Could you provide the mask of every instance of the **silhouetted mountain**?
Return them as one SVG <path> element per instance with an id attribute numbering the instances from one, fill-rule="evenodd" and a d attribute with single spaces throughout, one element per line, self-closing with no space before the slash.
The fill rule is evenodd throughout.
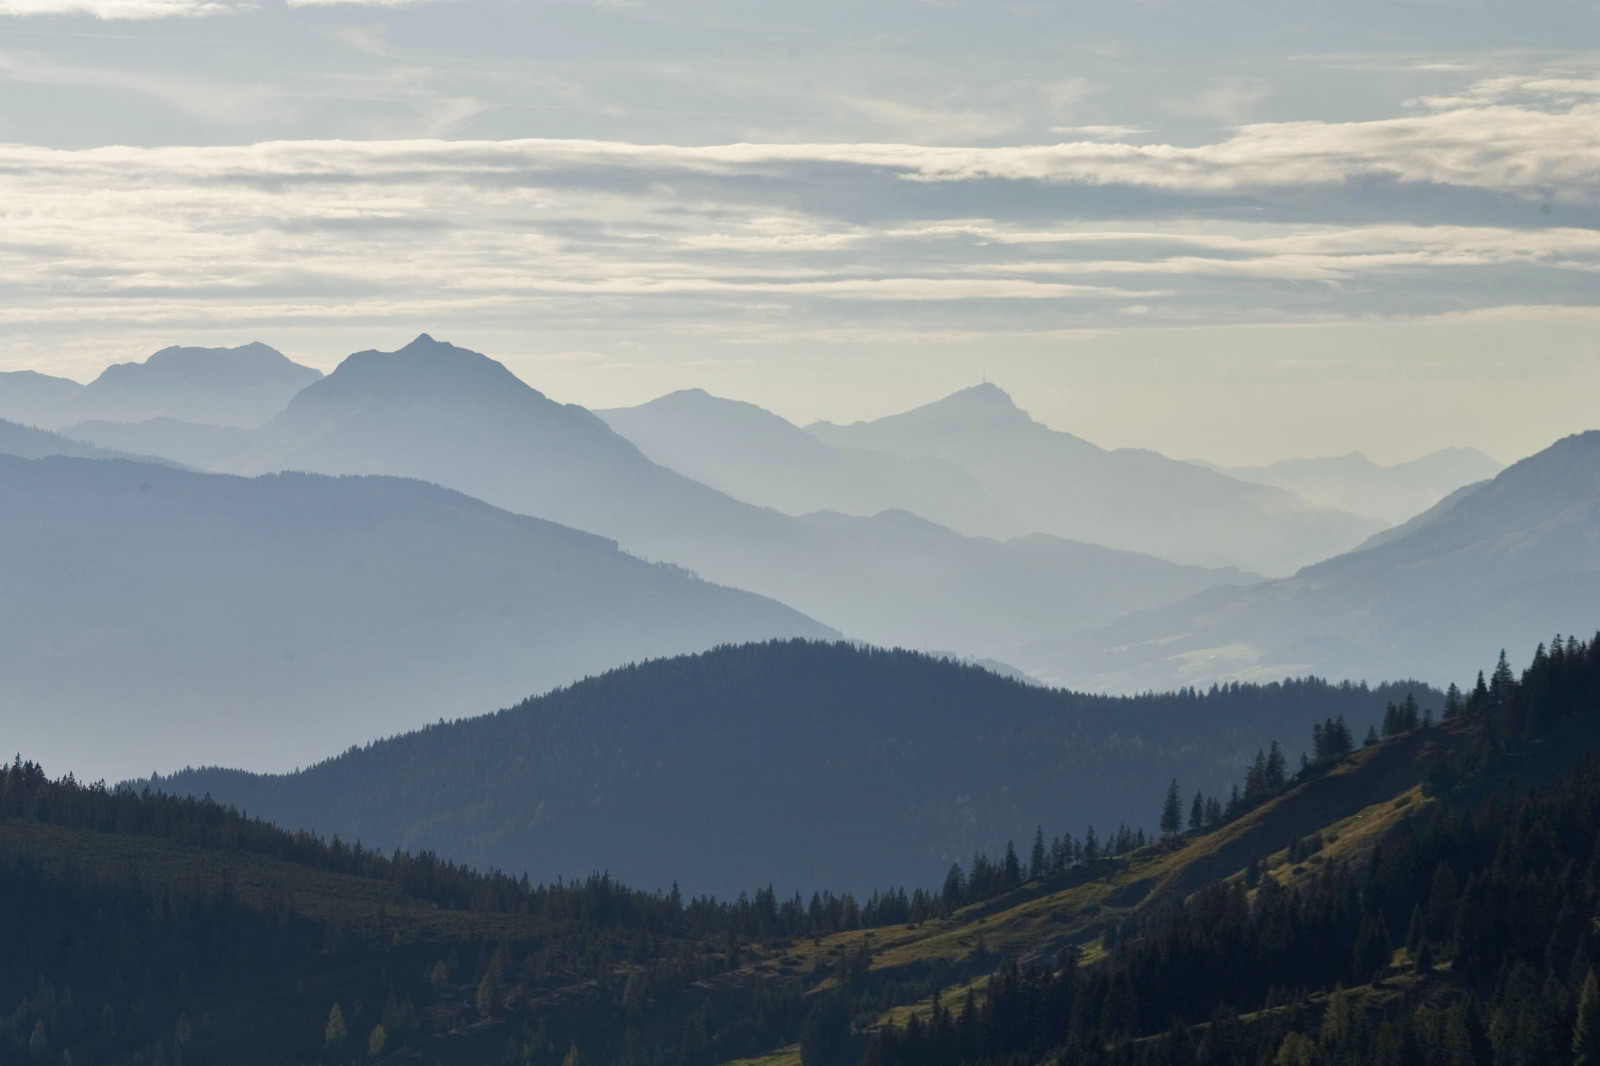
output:
<path id="1" fill-rule="evenodd" d="M 253 343 L 234 348 L 168 347 L 139 362 L 112 365 L 81 390 L 36 412 L 42 423 L 54 428 L 86 421 L 142 422 L 155 418 L 170 418 L 210 425 L 251 427 L 260 425 L 278 413 L 295 393 L 322 377 L 320 371 L 295 363 L 265 344 Z"/>
<path id="2" fill-rule="evenodd" d="M 1439 505 L 1394 537 L 1376 538 L 1370 546 L 1304 569 L 1293 577 L 1246 588 L 1209 590 L 1181 603 L 1130 617 L 1100 632 L 1063 642 L 1069 677 L 1081 684 L 1116 690 L 1307 672 L 1334 677 L 1393 676 L 1398 669 L 1438 684 L 1471 682 L 1472 671 L 1504 647 L 1521 656 L 1557 632 L 1586 634 L 1600 627 L 1600 431 L 1571 436 L 1505 470 L 1490 482 Z"/>
<path id="3" fill-rule="evenodd" d="M 631 558 L 600 537 L 499 510 L 451 491 L 414 481 L 287 474 L 245 480 L 129 462 L 2 457 L 0 466 L 0 580 L 7 606 L 0 627 L 0 668 L 9 715 L 7 742 L 92 772 L 123 775 L 199 760 L 282 768 L 377 735 L 490 708 L 624 661 L 773 636 L 824 636 L 832 631 L 773 601 L 698 581 L 680 570 Z"/>
<path id="4" fill-rule="evenodd" d="M 1405 691 L 1307 682 L 1117 699 L 1027 686 L 982 670 L 909 652 L 794 641 L 736 647 L 619 669 L 487 717 L 441 725 L 351 751 L 297 774 L 273 777 L 220 770 L 187 771 L 152 783 L 166 791 L 210 795 L 288 827 L 308 827 L 380 848 L 423 849 L 544 879 L 605 869 L 629 882 L 727 894 L 754 883 L 809 891 L 820 885 L 858 890 L 888 883 L 938 884 L 952 862 L 1032 839 L 1036 824 L 1082 833 L 1087 821 L 1105 831 L 1153 806 L 1173 776 L 1222 796 L 1266 737 L 1304 738 L 1313 723 L 1338 714 L 1362 729 Z"/>
<path id="5" fill-rule="evenodd" d="M 869 516 L 885 510 L 905 510 L 964 533 L 979 535 L 1003 534 L 1015 528 L 964 469 L 938 459 L 907 459 L 886 453 L 831 446 L 776 415 L 752 404 L 715 397 L 698 388 L 675 392 L 640 406 L 597 411 L 610 427 L 639 447 L 653 461 L 744 501 L 795 515 L 822 510 Z"/>
<path id="6" fill-rule="evenodd" d="M 1493 478 L 1504 466 L 1477 449 L 1460 447 L 1439 450 L 1416 460 L 1382 467 L 1356 451 L 1339 457 L 1281 460 L 1264 467 L 1222 467 L 1211 464 L 1199 464 L 1239 479 L 1289 489 L 1314 502 L 1399 524 L 1425 511 L 1462 486 Z"/>
<path id="7" fill-rule="evenodd" d="M 65 400 L 84 388 L 76 381 L 25 370 L 21 371 L 0 372 L 0 418 L 25 423 L 34 423 L 36 411 Z"/>
<path id="8" fill-rule="evenodd" d="M 1250 579 L 1235 571 L 1208 572 L 1126 554 L 1098 553 L 1094 573 L 1063 557 L 955 533 L 898 511 L 865 518 L 820 512 L 799 519 L 744 503 L 656 464 L 585 408 L 550 401 L 493 359 L 423 336 L 395 353 L 367 351 L 350 356 L 332 374 L 298 394 L 280 415 L 253 436 L 250 450 L 224 465 L 237 474 L 296 468 L 326 473 L 380 473 L 432 480 L 505 508 L 616 538 L 625 550 L 686 566 L 709 579 L 774 597 L 854 637 L 880 644 L 948 648 L 1037 668 L 1011 654 L 1046 637 L 1073 632 L 1217 583 Z"/>
<path id="9" fill-rule="evenodd" d="M 890 452 L 908 458 L 939 458 L 962 466 L 1017 524 L 1019 533 L 1042 532 L 1206 565 L 1232 565 L 1267 573 L 1282 573 L 1355 546 L 1382 527 L 1381 522 L 1311 503 L 1285 490 L 1248 483 L 1149 451 L 1132 449 L 1108 451 L 1032 420 L 1000 388 L 987 383 L 902 414 L 845 426 L 817 422 L 806 429 L 828 444 Z"/>

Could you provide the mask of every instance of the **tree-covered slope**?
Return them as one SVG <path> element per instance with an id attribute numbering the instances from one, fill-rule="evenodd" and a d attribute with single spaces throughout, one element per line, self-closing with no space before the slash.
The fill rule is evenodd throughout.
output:
<path id="1" fill-rule="evenodd" d="M 1093 1066 L 1201 1066 L 1266 1063 L 1278 1066 L 1497 1066 L 1508 1063 L 1588 1066 L 1600 1051 L 1600 936 L 1592 920 L 1600 897 L 1594 876 L 1600 825 L 1600 651 L 1600 639 L 1543 647 L 1519 681 L 1506 669 L 1457 706 L 1443 724 L 1408 723 L 1387 743 L 1307 770 L 1289 790 L 1248 819 L 1152 847 L 1107 883 L 1042 901 L 1056 928 L 1062 966 L 1001 969 L 969 1010 L 934 1008 L 858 1033 L 846 1059 L 879 1065 L 1073 1062 Z M 1369 802 L 1355 811 L 1330 804 L 1314 831 L 1287 814 L 1361 790 Z M 1041 925 L 1025 905 L 987 917 L 991 926 Z M 1253 830 L 1257 842 L 1218 866 L 1216 860 Z M 1184 875 L 1209 864 L 1212 873 L 1198 880 Z"/>
<path id="2" fill-rule="evenodd" d="M 782 891 L 937 883 L 953 861 L 1032 839 L 1036 826 L 1081 834 L 1090 822 L 1105 833 L 1136 812 L 1173 777 L 1222 793 L 1267 737 L 1305 737 L 1312 723 L 1341 714 L 1364 729 L 1409 687 L 1332 686 L 1313 681 L 1125 698 L 1089 696 L 1025 685 L 983 670 L 916 653 L 799 640 L 735 647 L 621 668 L 486 717 L 440 724 L 351 751 L 294 775 L 264 776 L 214 769 L 183 772 L 154 782 L 162 790 L 212 796 L 293 828 L 309 828 L 384 847 L 425 848 L 461 860 L 552 878 L 607 870 L 629 882 L 726 893 L 754 884 L 774 884 Z"/>
<path id="3" fill-rule="evenodd" d="M 158 1063 L 494 1063 L 506 1066 L 706 1066 L 755 1058 L 772 1066 L 1085 1063 L 1089 1066 L 1471 1066 L 1588 1064 L 1600 1023 L 1594 843 L 1600 827 L 1600 641 L 1553 643 L 1518 679 L 1505 667 L 1432 722 L 1401 705 L 1385 710 L 1386 739 L 1348 752 L 1319 730 L 1324 758 L 1280 782 L 1250 772 L 1244 796 L 1222 819 L 1115 856 L 1081 847 L 952 871 L 942 891 L 809 900 L 759 891 L 730 904 L 631 890 L 603 876 L 554 887 L 283 831 L 211 803 L 52 781 L 20 759 L 0 775 L 0 1065 L 71 1061 L 146 1066 Z M 1156 813 L 1160 790 L 1137 808 Z"/>

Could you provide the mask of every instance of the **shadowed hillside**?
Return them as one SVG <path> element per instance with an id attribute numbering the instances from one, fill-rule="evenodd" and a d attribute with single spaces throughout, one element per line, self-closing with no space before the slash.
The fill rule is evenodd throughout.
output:
<path id="1" fill-rule="evenodd" d="M 727 893 L 752 884 L 774 884 L 781 891 L 872 887 L 896 881 L 935 883 L 954 861 L 1032 839 L 1037 825 L 1081 834 L 1089 822 L 1105 833 L 1149 806 L 1173 776 L 1220 794 L 1267 737 L 1302 738 L 1313 722 L 1341 714 L 1363 728 L 1408 687 L 1327 686 L 1316 681 L 1126 698 L 1088 696 L 1024 685 L 978 669 L 910 652 L 795 641 L 736 647 L 616 670 L 487 717 L 443 724 L 357 749 L 292 776 L 259 776 L 209 768 L 153 781 L 161 790 L 214 796 L 283 824 L 360 839 L 376 846 L 432 849 L 450 857 L 550 878 L 605 869 L 629 882 Z"/>

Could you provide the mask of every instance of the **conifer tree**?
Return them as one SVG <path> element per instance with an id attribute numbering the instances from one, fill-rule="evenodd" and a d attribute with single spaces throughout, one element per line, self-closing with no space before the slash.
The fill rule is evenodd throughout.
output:
<path id="1" fill-rule="evenodd" d="M 1515 684 L 1515 679 L 1503 648 L 1500 653 L 1499 659 L 1491 678 L 1488 691 L 1491 699 L 1498 705 L 1502 704 L 1508 699 Z"/>
<path id="2" fill-rule="evenodd" d="M 1002 868 L 1002 891 L 1009 891 L 1020 886 L 1023 882 L 1021 863 L 1012 841 L 1008 840 Z"/>
<path id="3" fill-rule="evenodd" d="M 1160 821 L 1160 827 L 1164 836 L 1170 837 L 1176 835 L 1181 830 L 1181 803 L 1178 784 L 1174 778 L 1169 786 L 1163 806 Z"/>
<path id="4" fill-rule="evenodd" d="M 1188 825 L 1191 830 L 1199 830 L 1205 822 L 1205 804 L 1201 793 L 1197 791 L 1192 802 L 1188 821 Z"/>
<path id="5" fill-rule="evenodd" d="M 1047 854 L 1041 826 L 1036 829 L 1036 836 L 1031 850 L 1029 868 L 1029 880 L 1039 880 L 1046 874 L 1046 860 Z"/>

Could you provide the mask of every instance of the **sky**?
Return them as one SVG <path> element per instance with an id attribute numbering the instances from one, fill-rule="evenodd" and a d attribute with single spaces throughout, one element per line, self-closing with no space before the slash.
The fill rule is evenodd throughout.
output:
<path id="1" fill-rule="evenodd" d="M 1099 442 L 1239 464 L 1360 449 L 1387 463 L 1466 443 L 1508 462 L 1600 421 L 1600 12 L 1593 3 L 1243 0 L 803 0 L 441 0 L 401 4 L 214 0 L 0 0 L 0 370 L 33 369 L 80 379 L 170 344 L 266 343 L 325 371 L 354 349 L 398 347 L 421 331 L 488 353 L 555 398 L 603 409 L 693 386 L 761 404 L 799 423 L 879 417 L 989 379 L 1041 420 Z"/>

